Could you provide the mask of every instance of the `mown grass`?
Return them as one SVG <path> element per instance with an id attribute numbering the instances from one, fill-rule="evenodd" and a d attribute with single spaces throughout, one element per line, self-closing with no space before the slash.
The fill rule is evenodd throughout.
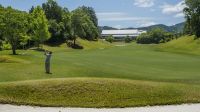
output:
<path id="1" fill-rule="evenodd" d="M 124 107 L 149 105 L 172 104 L 187 103 L 200 102 L 200 85 L 200 72 L 199 68 L 200 64 L 200 55 L 189 55 L 173 51 L 163 52 L 158 51 L 158 46 L 160 49 L 160 45 L 140 45 L 133 43 L 126 46 L 112 46 L 107 43 L 96 42 L 100 44 L 90 46 L 89 42 L 85 41 L 84 45 L 88 45 L 88 48 L 84 50 L 75 50 L 68 48 L 64 45 L 54 47 L 44 46 L 53 51 L 52 62 L 52 74 L 50 75 L 45 74 L 44 69 L 44 61 L 45 57 L 43 52 L 33 51 L 35 50 L 18 51 L 20 55 L 13 56 L 9 55 L 10 51 L 1 51 L 0 56 L 7 56 L 11 58 L 11 60 L 24 60 L 17 63 L 0 63 L 0 102 L 5 103 L 23 104 L 47 106 L 61 106 L 84 107 Z"/>
<path id="2" fill-rule="evenodd" d="M 75 107 L 98 107 L 96 108 L 105 107 L 126 107 L 139 106 L 154 105 L 175 104 L 191 102 L 200 102 L 200 86 L 189 86 L 184 84 L 164 83 L 144 81 L 127 80 L 111 79 L 82 78 L 74 78 L 72 79 L 59 79 L 47 80 L 31 81 L 8 83 L 2 83 L 0 86 L 0 102 L 3 103 L 24 104 L 28 105 L 49 106 Z"/>

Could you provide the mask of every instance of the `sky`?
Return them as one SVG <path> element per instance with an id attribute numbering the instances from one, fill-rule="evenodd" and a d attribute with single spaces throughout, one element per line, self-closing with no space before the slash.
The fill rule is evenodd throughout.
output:
<path id="1" fill-rule="evenodd" d="M 65 7 L 66 7 L 71 11 L 75 9 L 80 6 L 84 6 L 82 5 L 93 7 L 96 12 L 99 21 L 99 25 L 102 26 L 109 26 L 117 28 L 134 27 L 143 27 L 158 24 L 164 24 L 169 26 L 172 25 L 185 21 L 183 12 L 182 11 L 185 6 L 184 4 L 184 0 L 56 0 L 60 6 Z M 7 7 L 7 6 L 11 6 L 16 9 L 27 11 L 33 6 L 41 5 L 43 3 L 47 1 L 48 0 L 0 0 L 0 4 Z"/>

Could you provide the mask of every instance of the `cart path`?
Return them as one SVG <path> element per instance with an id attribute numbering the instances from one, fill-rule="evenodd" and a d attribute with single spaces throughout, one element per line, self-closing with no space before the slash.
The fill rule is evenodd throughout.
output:
<path id="1" fill-rule="evenodd" d="M 122 108 L 104 109 L 86 108 L 70 108 L 52 107 L 40 107 L 22 106 L 17 106 L 5 104 L 0 104 L 0 112 L 200 112 L 200 104 L 187 104 L 179 105 L 163 106 L 159 106 L 145 107 L 127 108 Z"/>

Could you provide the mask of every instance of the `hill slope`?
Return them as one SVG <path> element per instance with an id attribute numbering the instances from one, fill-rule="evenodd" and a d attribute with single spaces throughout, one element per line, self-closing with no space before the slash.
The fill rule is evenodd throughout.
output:
<path id="1" fill-rule="evenodd" d="M 175 52 L 180 53 L 193 54 L 200 55 L 200 41 L 199 39 L 195 40 L 194 37 L 195 36 L 184 36 L 176 40 L 173 40 L 167 43 L 162 44 L 159 46 L 159 50 L 164 51 Z"/>
<path id="2" fill-rule="evenodd" d="M 180 23 L 172 26 L 167 26 L 162 24 L 154 25 L 147 27 L 143 27 L 137 29 L 141 30 L 144 30 L 149 31 L 156 28 L 160 28 L 168 32 L 182 32 L 184 27 L 184 23 Z"/>

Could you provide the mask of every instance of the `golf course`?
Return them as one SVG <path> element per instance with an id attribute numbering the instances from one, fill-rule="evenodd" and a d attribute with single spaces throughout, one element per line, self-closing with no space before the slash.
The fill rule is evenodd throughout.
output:
<path id="1" fill-rule="evenodd" d="M 51 70 L 52 74 L 45 74 L 44 63 L 45 59 L 44 52 L 38 51 L 33 48 L 26 50 L 18 50 L 18 55 L 11 55 L 11 50 L 0 51 L 0 103 L 22 105 L 50 106 L 55 107 L 97 107 L 95 108 L 107 107 L 111 108 L 116 107 L 132 107 L 154 105 L 166 105 L 188 103 L 200 103 L 200 67 L 200 47 L 199 45 L 200 41 L 188 36 L 184 36 L 166 43 L 157 45 L 156 44 L 142 45 L 134 42 L 126 44 L 124 43 L 115 43 L 111 44 L 102 40 L 96 41 L 90 41 L 78 39 L 78 43 L 85 48 L 81 50 L 77 50 L 69 48 L 64 44 L 52 47 L 45 45 L 44 48 L 53 51 L 51 66 Z"/>

